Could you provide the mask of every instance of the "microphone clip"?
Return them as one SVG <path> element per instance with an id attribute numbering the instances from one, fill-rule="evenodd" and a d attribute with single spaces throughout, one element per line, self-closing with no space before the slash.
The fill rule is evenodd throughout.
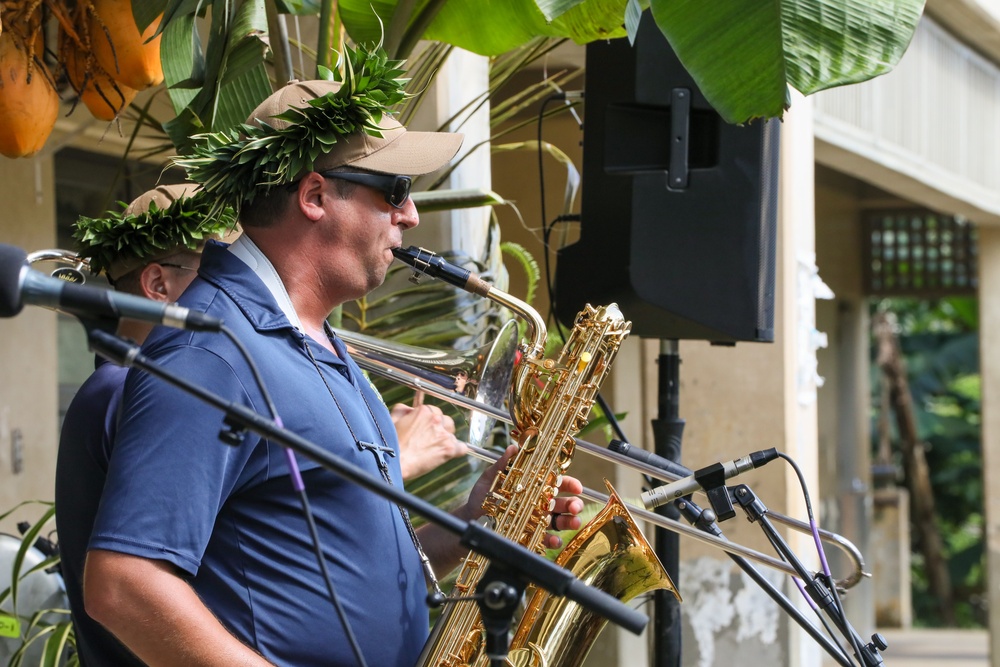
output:
<path id="1" fill-rule="evenodd" d="M 728 489 L 725 484 L 727 477 L 723 464 L 717 462 L 693 472 L 694 477 L 706 494 L 713 510 L 717 516 L 717 521 L 723 521 L 733 518 L 736 514 Z"/>
<path id="2" fill-rule="evenodd" d="M 246 426 L 229 417 L 224 418 L 225 427 L 220 430 L 218 436 L 219 440 L 224 444 L 232 447 L 236 447 L 240 446 L 247 434 L 248 430 Z"/>

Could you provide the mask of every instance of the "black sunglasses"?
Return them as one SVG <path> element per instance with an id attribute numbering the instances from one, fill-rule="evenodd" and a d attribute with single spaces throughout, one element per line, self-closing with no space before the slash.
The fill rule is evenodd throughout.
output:
<path id="1" fill-rule="evenodd" d="M 324 178 L 333 178 L 365 185 L 381 191 L 385 196 L 385 201 L 395 208 L 402 208 L 410 195 L 411 181 L 410 176 L 400 175 L 331 171 L 319 172 Z"/>

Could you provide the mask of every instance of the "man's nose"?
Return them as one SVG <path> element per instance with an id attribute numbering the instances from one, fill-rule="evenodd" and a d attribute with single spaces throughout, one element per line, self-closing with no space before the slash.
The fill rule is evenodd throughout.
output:
<path id="1" fill-rule="evenodd" d="M 415 227 L 419 224 L 419 216 L 415 205 L 411 197 L 407 197 L 403 207 L 397 210 L 396 223 L 405 230 Z"/>

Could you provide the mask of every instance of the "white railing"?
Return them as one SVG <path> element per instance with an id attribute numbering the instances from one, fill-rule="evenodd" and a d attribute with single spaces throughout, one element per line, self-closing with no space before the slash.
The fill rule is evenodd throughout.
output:
<path id="1" fill-rule="evenodd" d="M 825 143 L 941 192 L 947 197 L 968 202 L 991 215 L 1000 215 L 1000 67 L 976 53 L 925 16 L 906 55 L 892 72 L 868 82 L 822 92 L 815 95 L 815 134 L 820 145 Z M 822 161 L 822 149 L 816 155 Z"/>

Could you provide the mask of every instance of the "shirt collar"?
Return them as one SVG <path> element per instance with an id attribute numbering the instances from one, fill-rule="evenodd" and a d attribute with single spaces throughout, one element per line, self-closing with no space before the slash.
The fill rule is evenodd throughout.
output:
<path id="1" fill-rule="evenodd" d="M 282 280 L 271 262 L 246 234 L 242 234 L 238 239 L 228 246 L 228 251 L 245 263 L 260 279 L 268 289 L 278 305 L 294 328 L 302 332 L 303 328 Z"/>

